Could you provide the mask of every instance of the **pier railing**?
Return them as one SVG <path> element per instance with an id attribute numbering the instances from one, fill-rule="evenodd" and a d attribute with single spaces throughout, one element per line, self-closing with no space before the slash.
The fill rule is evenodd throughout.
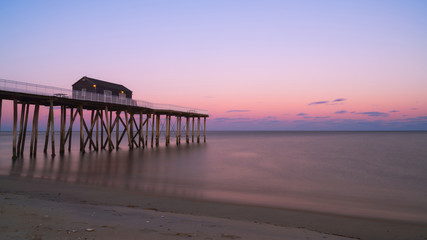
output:
<path id="1" fill-rule="evenodd" d="M 208 114 L 207 110 L 198 109 L 179 106 L 167 104 L 162 104 L 147 102 L 149 101 L 131 99 L 122 97 L 96 93 L 79 91 L 62 88 L 48 86 L 30 83 L 8 80 L 4 79 L 0 79 L 0 90 L 40 95 L 49 96 L 53 96 L 63 98 L 68 98 L 98 102 L 103 102 L 130 106 L 134 106 L 147 108 L 155 110 L 166 110 L 190 113 L 203 114 Z"/>

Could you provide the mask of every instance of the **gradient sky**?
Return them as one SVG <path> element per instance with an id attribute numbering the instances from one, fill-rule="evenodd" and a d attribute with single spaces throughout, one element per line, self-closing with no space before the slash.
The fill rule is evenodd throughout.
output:
<path id="1" fill-rule="evenodd" d="M 195 107 L 209 110 L 208 130 L 427 130 L 427 1 L 344 1 L 340 0 L 310 1 L 230 0 L 195 1 L 29 1 L 1 0 L 0 5 L 0 78 L 68 88 L 83 75 L 123 84 L 134 91 L 134 98 L 153 102 Z M 3 117 L 10 108 L 10 103 L 5 103 Z"/>

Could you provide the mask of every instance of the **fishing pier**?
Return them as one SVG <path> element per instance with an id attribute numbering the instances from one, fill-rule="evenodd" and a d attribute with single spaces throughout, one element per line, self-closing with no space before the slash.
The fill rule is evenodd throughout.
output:
<path id="1" fill-rule="evenodd" d="M 43 153 L 51 152 L 52 157 L 56 155 L 55 144 L 55 121 L 54 110 L 58 108 L 60 114 L 59 119 L 59 154 L 63 155 L 66 150 L 71 151 L 73 125 L 78 125 L 80 134 L 80 152 L 106 150 L 118 150 L 123 138 L 126 138 L 129 149 L 159 146 L 161 133 L 163 134 L 166 147 L 170 144 L 171 138 L 175 138 L 176 144 L 181 144 L 181 138 L 185 133 L 185 140 L 187 144 L 195 141 L 200 142 L 201 134 L 203 134 L 203 141 L 206 142 L 206 120 L 209 116 L 206 110 L 182 107 L 173 105 L 152 103 L 145 101 L 131 99 L 128 90 L 121 85 L 114 84 L 91 78 L 84 77 L 73 85 L 73 90 L 22 82 L 0 79 L 0 126 L 1 124 L 2 100 L 13 100 L 13 126 L 12 159 L 16 159 L 24 154 L 30 109 L 32 109 L 32 123 L 30 141 L 30 157 L 35 157 L 37 152 L 38 136 L 39 120 L 41 106 L 48 107 L 48 116 L 45 135 Z M 85 83 L 89 86 L 84 88 L 77 86 Z M 118 89 L 122 86 L 123 90 Z"/>

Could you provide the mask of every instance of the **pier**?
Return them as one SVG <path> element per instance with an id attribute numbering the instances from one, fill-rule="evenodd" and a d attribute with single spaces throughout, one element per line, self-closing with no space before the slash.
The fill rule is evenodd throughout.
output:
<path id="1" fill-rule="evenodd" d="M 110 151 L 119 149 L 121 141 L 126 137 L 129 149 L 152 147 L 158 147 L 160 142 L 160 133 L 164 132 L 165 143 L 167 147 L 171 142 L 171 138 L 175 138 L 175 144 L 180 145 L 184 134 L 186 143 L 195 142 L 200 143 L 202 133 L 204 142 L 206 142 L 206 120 L 209 116 L 207 111 L 203 110 L 172 105 L 155 103 L 107 94 L 101 94 L 96 92 L 74 90 L 8 80 L 0 79 L 0 125 L 1 127 L 2 100 L 13 100 L 13 139 L 12 160 L 23 156 L 24 152 L 28 125 L 30 109 L 32 109 L 32 122 L 29 151 L 30 157 L 35 157 L 37 153 L 38 136 L 39 118 L 41 106 L 48 108 L 48 117 L 46 127 L 43 151 L 46 155 L 49 151 L 52 156 L 56 156 L 55 132 L 54 128 L 56 124 L 53 110 L 59 108 L 60 115 L 59 119 L 59 154 L 64 154 L 66 150 L 71 151 L 71 144 L 73 125 L 78 121 L 80 136 L 80 152 L 106 150 Z"/>

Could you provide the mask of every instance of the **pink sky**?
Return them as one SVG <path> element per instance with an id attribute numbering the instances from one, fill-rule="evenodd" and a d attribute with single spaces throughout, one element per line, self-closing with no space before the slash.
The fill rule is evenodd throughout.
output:
<path id="1" fill-rule="evenodd" d="M 246 1 L 141 1 L 114 2 L 94 1 L 53 2 L 49 1 L 21 2 L 0 2 L 0 78 L 67 88 L 84 75 L 122 84 L 134 91 L 134 98 L 153 102 L 195 107 L 209 110 L 208 129 L 223 130 L 427 130 L 427 3 L 423 1 Z M 10 103 L 5 103 L 2 118 L 9 119 Z"/>

